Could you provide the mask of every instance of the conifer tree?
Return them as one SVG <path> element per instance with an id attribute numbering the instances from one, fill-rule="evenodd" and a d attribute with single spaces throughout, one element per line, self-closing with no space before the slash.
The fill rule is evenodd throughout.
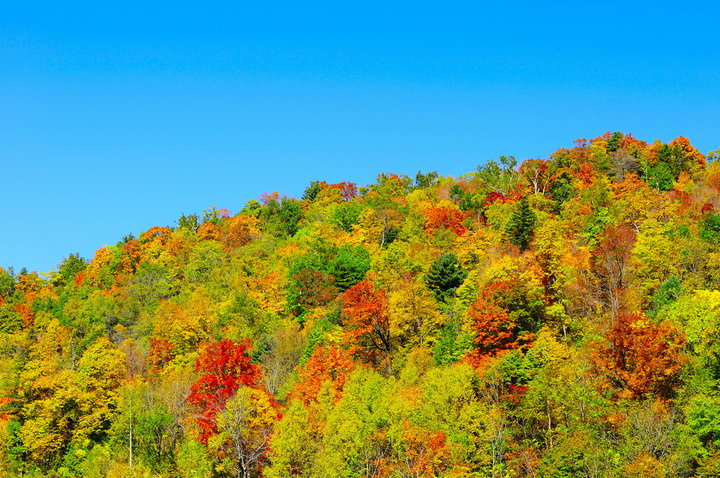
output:
<path id="1" fill-rule="evenodd" d="M 523 197 L 518 204 L 517 208 L 513 214 L 505 230 L 505 237 L 511 243 L 518 246 L 521 251 L 528 249 L 530 241 L 532 237 L 533 231 L 537 224 L 537 218 L 535 214 L 531 209 L 529 205 L 526 197 Z"/>
<path id="2" fill-rule="evenodd" d="M 432 290 L 439 301 L 445 301 L 447 297 L 453 296 L 457 288 L 464 282 L 467 272 L 462 267 L 454 253 L 448 253 L 439 257 L 431 266 L 426 277 L 426 281 L 428 288 Z"/>

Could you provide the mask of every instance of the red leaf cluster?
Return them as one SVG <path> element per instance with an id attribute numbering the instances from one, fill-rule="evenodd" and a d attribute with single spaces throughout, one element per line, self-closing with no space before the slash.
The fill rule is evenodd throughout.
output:
<path id="1" fill-rule="evenodd" d="M 173 344 L 168 341 L 164 340 L 150 339 L 150 347 L 147 359 L 153 371 L 160 372 L 166 364 L 172 360 L 174 355 L 173 352 L 174 348 Z"/>
<path id="2" fill-rule="evenodd" d="M 681 371 L 688 358 L 681 352 L 685 342 L 685 337 L 675 325 L 668 321 L 654 323 L 640 315 L 620 315 L 606 337 L 607 343 L 597 344 L 592 358 L 597 370 L 609 380 L 611 384 L 621 389 L 620 394 L 629 398 L 642 398 L 650 394 L 656 394 L 664 398 L 670 395 Z"/>
<path id="3" fill-rule="evenodd" d="M 429 208 L 422 211 L 426 218 L 425 227 L 427 232 L 431 234 L 440 229 L 447 229 L 459 236 L 464 234 L 467 230 L 463 224 L 464 216 L 462 212 L 456 209 L 441 207 Z"/>
<path id="4" fill-rule="evenodd" d="M 195 366 L 196 371 L 202 372 L 200 379 L 192 385 L 190 394 L 187 399 L 199 412 L 197 420 L 202 432 L 198 439 L 206 445 L 208 438 L 218 432 L 215 419 L 218 413 L 223 410 L 228 399 L 230 399 L 241 385 L 257 388 L 261 387 L 262 372 L 258 366 L 252 363 L 250 358 L 246 353 L 246 347 L 242 344 L 237 344 L 229 340 L 224 340 L 217 343 L 211 343 L 206 346 L 197 360 Z"/>
<path id="5" fill-rule="evenodd" d="M 352 345 L 360 345 L 362 356 L 371 363 L 376 364 L 389 357 L 391 350 L 390 328 L 388 310 L 388 299 L 384 290 L 375 290 L 373 284 L 367 281 L 361 281 L 343 294 L 343 313 L 348 318 L 346 337 L 346 341 Z"/>
<path id="6" fill-rule="evenodd" d="M 507 202 L 507 198 L 500 193 L 496 192 L 492 192 L 488 193 L 485 199 L 484 206 L 488 206 L 498 201 L 500 201 L 501 204 Z"/>
<path id="7" fill-rule="evenodd" d="M 292 397 L 300 400 L 306 405 L 316 400 L 324 384 L 328 383 L 332 394 L 336 401 L 341 397 L 341 393 L 351 373 L 355 369 L 356 365 L 348 351 L 336 346 L 319 346 L 314 349 L 310 358 L 299 370 L 299 381 L 291 393 Z"/>

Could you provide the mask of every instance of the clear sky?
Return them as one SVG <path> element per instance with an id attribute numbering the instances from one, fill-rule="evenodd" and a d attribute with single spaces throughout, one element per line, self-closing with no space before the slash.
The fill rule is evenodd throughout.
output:
<path id="1" fill-rule="evenodd" d="M 182 213 L 200 212 L 213 204 L 237 212 L 246 201 L 275 190 L 297 198 L 312 180 L 372 182 L 379 172 L 414 174 L 419 170 L 459 176 L 500 155 L 513 155 L 520 159 L 544 157 L 575 139 L 619 130 L 648 141 L 686 136 L 704 153 L 720 147 L 720 38 L 716 29 L 720 13 L 718 1 L 653 1 L 626 2 L 309 2 L 171 2 L 3 2 L 0 6 L 0 130 L 1 202 L 0 265 L 42 271 L 53 269 L 70 252 L 91 258 L 97 248 L 157 225 L 173 225 Z"/>

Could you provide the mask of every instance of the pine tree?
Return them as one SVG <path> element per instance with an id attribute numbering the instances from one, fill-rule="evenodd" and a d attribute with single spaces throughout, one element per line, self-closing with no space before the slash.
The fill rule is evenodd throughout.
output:
<path id="1" fill-rule="evenodd" d="M 441 256 L 433 263 L 428 272 L 426 278 L 427 287 L 432 290 L 439 301 L 443 301 L 454 294 L 456 290 L 465 280 L 467 273 L 462 267 L 454 253 L 448 253 Z"/>
<path id="2" fill-rule="evenodd" d="M 513 214 L 505 230 L 505 238 L 511 243 L 518 246 L 521 251 L 528 249 L 530 241 L 532 237 L 533 231 L 537 224 L 537 218 L 535 214 L 531 209 L 525 196 L 520 201 L 517 208 Z"/>

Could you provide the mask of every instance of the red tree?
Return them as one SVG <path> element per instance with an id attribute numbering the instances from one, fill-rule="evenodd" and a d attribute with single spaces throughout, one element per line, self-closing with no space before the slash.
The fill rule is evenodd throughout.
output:
<path id="1" fill-rule="evenodd" d="M 186 400 L 198 409 L 197 421 L 202 431 L 199 440 L 206 445 L 208 438 L 218 432 L 216 421 L 217 414 L 224 409 L 226 403 L 235 393 L 241 385 L 261 389 L 262 373 L 260 368 L 251 362 L 250 358 L 246 353 L 246 347 L 242 344 L 236 344 L 229 340 L 224 340 L 220 342 L 208 344 L 202 352 L 195 364 L 195 369 L 203 373 L 196 383 L 192 385 L 190 394 Z"/>
<path id="2" fill-rule="evenodd" d="M 621 224 L 615 227 L 610 228 L 603 234 L 602 239 L 593 252 L 591 266 L 596 278 L 597 292 L 601 300 L 610 310 L 614 317 L 621 308 L 623 296 L 626 290 L 631 283 L 633 278 L 631 263 L 632 250 L 636 240 L 636 233 L 631 227 L 625 224 Z"/>
<path id="3" fill-rule="evenodd" d="M 620 396 L 630 398 L 642 398 L 650 394 L 656 394 L 662 397 L 668 397 L 672 392 L 683 366 L 689 359 L 681 352 L 686 340 L 676 325 L 666 321 L 655 323 L 640 315 L 620 315 L 606 337 L 608 342 L 597 344 L 592 358 L 597 370 L 607 378 L 611 384 L 621 389 Z"/>
<path id="4" fill-rule="evenodd" d="M 475 341 L 477 349 L 477 353 L 481 355 L 491 354 L 495 354 L 500 351 L 517 347 L 516 338 L 516 322 L 510 316 L 506 310 L 481 296 L 480 298 L 471 304 L 468 314 L 472 321 L 471 326 L 475 334 Z"/>
<path id="5" fill-rule="evenodd" d="M 299 380 L 292 392 L 291 396 L 300 400 L 306 405 L 316 400 L 324 384 L 328 381 L 331 392 L 335 399 L 339 400 L 343 389 L 351 373 L 356 365 L 348 351 L 336 346 L 318 346 L 314 350 L 308 362 L 298 369 Z"/>
<path id="6" fill-rule="evenodd" d="M 173 359 L 174 345 L 168 341 L 159 339 L 151 339 L 147 359 L 153 371 L 158 372 L 162 371 L 163 367 Z"/>
<path id="7" fill-rule="evenodd" d="M 436 208 L 429 208 L 422 211 L 426 218 L 425 226 L 425 230 L 432 234 L 439 229 L 447 229 L 459 236 L 465 233 L 467 230 L 463 224 L 464 217 L 462 212 L 456 209 L 441 207 Z"/>
<path id="8" fill-rule="evenodd" d="M 517 278 L 501 281 L 494 281 L 483 288 L 478 297 L 471 305 L 468 311 L 468 316 L 471 320 L 471 329 L 475 332 L 476 352 L 481 355 L 494 355 L 501 351 L 518 347 L 528 343 L 534 340 L 534 333 L 539 327 L 539 316 L 544 303 L 530 297 L 527 288 Z"/>
<path id="9" fill-rule="evenodd" d="M 362 347 L 362 354 L 366 360 L 376 365 L 384 360 L 388 360 L 392 349 L 388 311 L 388 299 L 384 290 L 375 290 L 373 284 L 367 281 L 361 281 L 343 294 L 343 312 L 348 319 L 346 330 L 346 339 L 350 344 Z"/>

